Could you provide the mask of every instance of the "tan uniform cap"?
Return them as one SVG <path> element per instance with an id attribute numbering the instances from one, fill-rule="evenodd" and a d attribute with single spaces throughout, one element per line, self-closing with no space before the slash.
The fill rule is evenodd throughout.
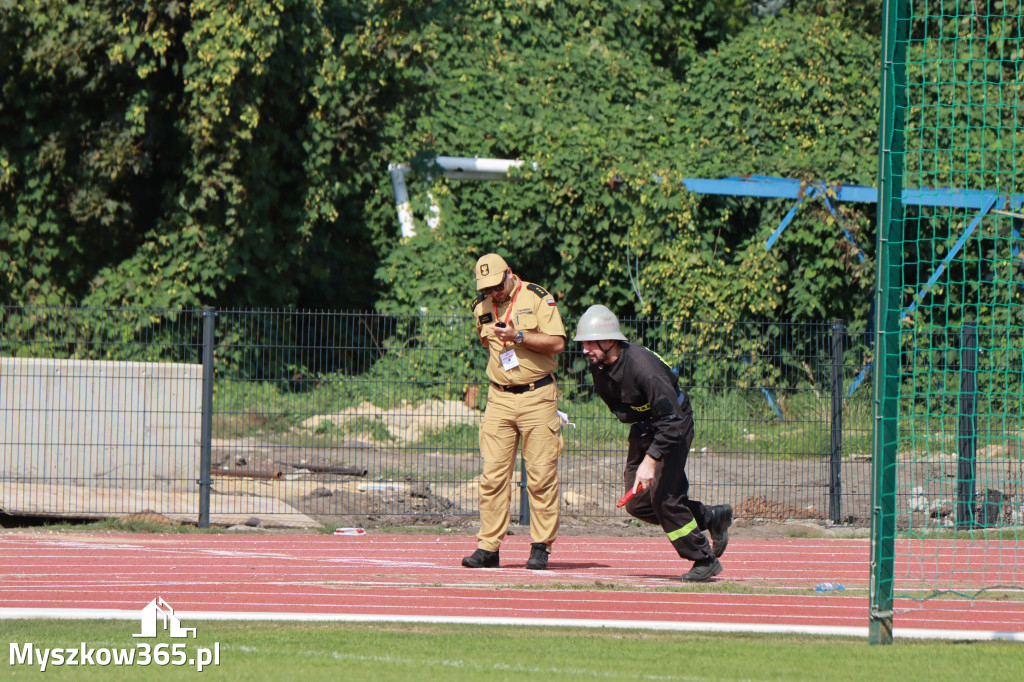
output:
<path id="1" fill-rule="evenodd" d="M 506 261 L 499 255 L 495 253 L 490 253 L 479 258 L 474 268 L 477 290 L 495 286 L 501 283 L 505 273 L 509 269 Z"/>

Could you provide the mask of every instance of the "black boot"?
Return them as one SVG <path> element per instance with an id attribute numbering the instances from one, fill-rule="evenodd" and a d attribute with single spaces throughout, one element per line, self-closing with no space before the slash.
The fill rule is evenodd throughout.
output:
<path id="1" fill-rule="evenodd" d="M 715 557 L 721 557 L 727 547 L 728 541 L 728 530 L 732 522 L 733 514 L 733 508 L 727 504 L 722 505 L 716 505 L 712 507 L 711 518 L 708 524 L 713 550 Z"/>
<path id="2" fill-rule="evenodd" d="M 529 559 L 526 564 L 526 568 L 534 570 L 543 570 L 547 569 L 548 551 L 547 545 L 543 543 L 531 543 L 531 554 Z"/>
<path id="3" fill-rule="evenodd" d="M 723 570 L 721 564 L 718 559 L 713 557 L 696 561 L 690 571 L 682 576 L 682 580 L 688 582 L 706 582 L 710 581 L 712 577 L 719 574 Z"/>
<path id="4" fill-rule="evenodd" d="M 499 567 L 499 551 L 490 551 L 478 548 L 473 554 L 462 559 L 462 566 L 472 568 L 484 568 Z"/>

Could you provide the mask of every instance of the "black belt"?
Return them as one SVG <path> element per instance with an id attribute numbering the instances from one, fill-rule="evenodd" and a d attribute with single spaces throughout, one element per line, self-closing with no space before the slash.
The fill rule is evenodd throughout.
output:
<path id="1" fill-rule="evenodd" d="M 504 386 L 498 384 L 492 381 L 491 385 L 499 390 L 509 393 L 518 394 L 524 393 L 547 385 L 553 382 L 554 378 L 552 373 L 532 383 L 520 385 Z"/>

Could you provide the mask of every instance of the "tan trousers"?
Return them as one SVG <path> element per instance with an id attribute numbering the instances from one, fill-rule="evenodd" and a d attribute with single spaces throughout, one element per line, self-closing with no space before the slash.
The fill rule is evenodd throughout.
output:
<path id="1" fill-rule="evenodd" d="M 557 536 L 559 524 L 559 503 L 558 458 L 563 449 L 560 420 L 557 414 L 557 386 L 554 382 L 546 386 L 519 394 L 507 393 L 491 386 L 488 395 L 488 402 L 480 432 L 480 448 L 484 463 L 480 486 L 480 513 L 481 527 L 478 536 L 478 547 L 490 551 L 497 551 L 508 530 L 513 476 L 516 454 L 520 440 L 526 469 L 530 514 L 530 531 L 533 542 L 551 545 Z"/>

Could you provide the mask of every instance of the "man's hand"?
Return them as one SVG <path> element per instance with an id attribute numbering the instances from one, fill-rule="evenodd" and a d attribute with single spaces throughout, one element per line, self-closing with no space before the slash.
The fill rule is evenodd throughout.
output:
<path id="1" fill-rule="evenodd" d="M 530 331 L 525 333 L 521 347 L 538 353 L 557 354 L 563 352 L 565 345 L 565 337 L 551 335 L 537 331 Z M 500 326 L 496 324 L 489 326 L 496 338 L 506 345 L 514 345 L 514 340 L 520 331 L 514 325 Z"/>
<path id="2" fill-rule="evenodd" d="M 640 487 L 651 489 L 655 472 L 656 460 L 646 454 L 644 459 L 641 463 L 637 470 L 633 489 L 634 493 Z"/>
<path id="3" fill-rule="evenodd" d="M 511 344 L 518 334 L 518 330 L 511 324 L 507 324 L 502 323 L 499 327 L 499 324 L 491 325 L 491 329 L 497 338 L 505 344 Z"/>

